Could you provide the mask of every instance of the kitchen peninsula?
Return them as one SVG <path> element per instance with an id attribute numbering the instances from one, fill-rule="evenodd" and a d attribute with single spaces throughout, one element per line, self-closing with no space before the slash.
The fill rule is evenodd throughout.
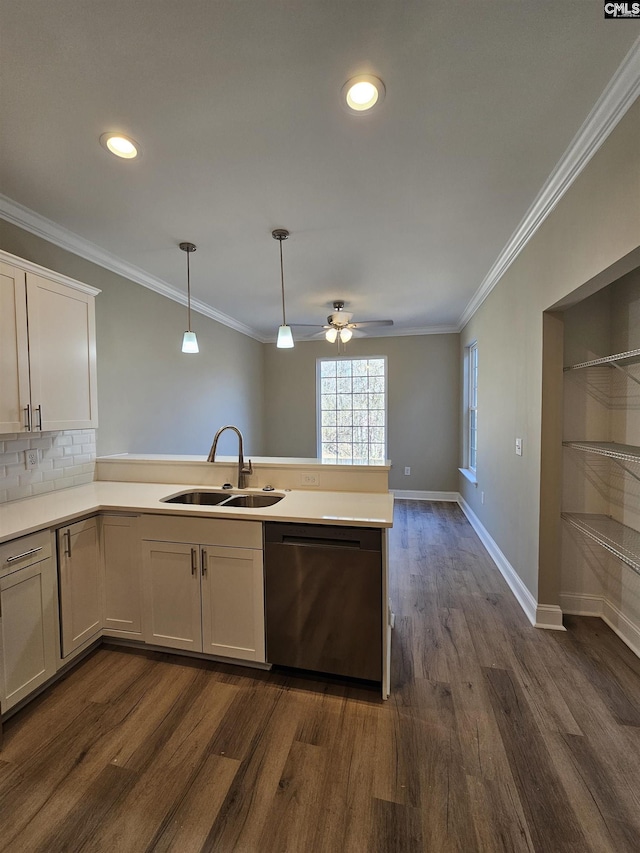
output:
<path id="1" fill-rule="evenodd" d="M 236 461 L 228 456 L 212 464 L 199 457 L 118 456 L 98 458 L 95 482 L 0 505 L 0 591 L 3 595 L 1 696 L 3 713 L 20 707 L 103 639 L 142 648 L 152 647 L 261 667 L 270 667 L 265 620 L 265 529 L 294 531 L 296 536 L 279 537 L 313 559 L 333 553 L 327 546 L 345 548 L 328 562 L 343 567 L 342 573 L 329 576 L 340 582 L 357 562 L 356 546 L 377 554 L 374 572 L 377 591 L 374 646 L 379 650 L 376 680 L 380 681 L 384 699 L 389 695 L 390 612 L 388 606 L 387 532 L 393 521 L 393 498 L 387 489 L 388 466 L 335 466 L 307 459 L 254 458 L 250 487 L 239 491 L 235 486 Z M 270 506 L 236 506 L 167 502 L 168 498 L 196 489 L 222 496 L 273 496 L 277 502 Z M 325 671 L 350 675 L 338 666 Z M 329 630 L 319 631 L 326 643 Z M 345 623 L 345 635 L 354 629 Z"/>

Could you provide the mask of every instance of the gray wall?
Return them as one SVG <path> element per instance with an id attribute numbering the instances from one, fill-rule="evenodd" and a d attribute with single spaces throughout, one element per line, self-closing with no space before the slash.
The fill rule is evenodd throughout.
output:
<path id="1" fill-rule="evenodd" d="M 390 477 L 390 488 L 426 491 L 457 491 L 457 473 L 459 398 L 459 335 L 450 334 L 383 338 L 352 339 L 347 346 L 347 355 L 386 355 L 388 360 L 388 455 L 393 465 Z M 316 359 L 334 354 L 335 347 L 321 340 L 312 342 L 298 342 L 293 350 L 279 350 L 273 345 L 265 345 L 265 442 L 267 455 L 316 457 Z M 411 466 L 411 476 L 404 476 L 404 466 Z"/>
<path id="2" fill-rule="evenodd" d="M 200 354 L 191 356 L 180 352 L 181 341 L 186 322 L 186 308 L 158 294 L 53 245 L 0 219 L 0 248 L 101 289 L 96 301 L 99 422 L 97 449 L 99 455 L 120 452 L 202 454 L 208 452 L 215 429 L 226 423 L 236 424 L 243 431 L 247 452 L 257 455 L 264 453 L 262 428 L 263 388 L 263 344 L 201 315 L 194 313 L 192 325 L 198 336 Z M 229 433 L 220 444 L 221 453 L 236 452 Z"/>
<path id="3" fill-rule="evenodd" d="M 461 353 L 472 340 L 478 339 L 479 359 L 478 489 L 460 476 L 458 489 L 536 599 L 543 604 L 558 604 L 559 587 L 556 568 L 540 561 L 539 538 L 546 533 L 540 526 L 542 423 L 543 312 L 639 247 L 640 226 L 640 103 L 635 103 L 466 326 L 460 337 Z M 524 456 L 514 455 L 515 436 L 524 437 Z M 480 491 L 485 491 L 485 504 L 480 503 Z"/>

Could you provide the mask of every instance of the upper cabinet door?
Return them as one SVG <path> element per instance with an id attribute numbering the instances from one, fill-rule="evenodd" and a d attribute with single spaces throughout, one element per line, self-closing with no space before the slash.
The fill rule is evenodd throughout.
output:
<path id="1" fill-rule="evenodd" d="M 0 434 L 16 433 L 28 430 L 30 417 L 29 404 L 30 400 L 26 306 L 25 287 L 25 272 L 0 261 Z"/>
<path id="2" fill-rule="evenodd" d="M 26 277 L 29 324 L 29 348 L 33 428 L 50 431 L 57 430 L 93 428 L 97 426 L 96 352 L 95 343 L 95 309 L 93 296 L 29 272 Z"/>

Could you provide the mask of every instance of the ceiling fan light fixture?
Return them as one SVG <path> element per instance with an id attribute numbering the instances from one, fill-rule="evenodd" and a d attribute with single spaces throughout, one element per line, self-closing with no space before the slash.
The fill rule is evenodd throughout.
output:
<path id="1" fill-rule="evenodd" d="M 331 328 L 327 330 L 325 336 L 326 340 L 330 343 L 335 343 L 339 331 L 335 328 Z"/>
<path id="2" fill-rule="evenodd" d="M 386 93 L 384 83 L 378 78 L 372 75 L 360 75 L 347 81 L 342 88 L 342 96 L 343 102 L 349 111 L 358 114 L 366 113 L 382 101 Z"/>
<path id="3" fill-rule="evenodd" d="M 339 333 L 341 341 L 346 344 L 352 338 L 353 334 L 351 329 L 346 327 L 341 329 Z"/>
<path id="4" fill-rule="evenodd" d="M 132 139 L 121 134 L 108 132 L 100 135 L 100 142 L 105 149 L 116 156 L 123 159 L 134 159 L 140 154 L 140 146 Z"/>

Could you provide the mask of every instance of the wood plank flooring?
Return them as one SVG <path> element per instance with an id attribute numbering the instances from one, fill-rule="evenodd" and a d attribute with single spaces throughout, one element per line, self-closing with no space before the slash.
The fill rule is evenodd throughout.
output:
<path id="1" fill-rule="evenodd" d="M 499 853 L 637 853 L 640 849 L 640 662 L 599 619 L 567 618 L 568 633 L 538 631 L 531 627 L 456 504 L 398 501 L 391 539 L 391 590 L 396 616 L 392 660 L 392 698 L 383 704 L 376 689 L 350 683 L 259 671 L 104 646 L 6 724 L 4 748 L 0 754 L 0 851 L 23 853 L 115 853 L 233 851 L 252 853 L 423 853 Z"/>

